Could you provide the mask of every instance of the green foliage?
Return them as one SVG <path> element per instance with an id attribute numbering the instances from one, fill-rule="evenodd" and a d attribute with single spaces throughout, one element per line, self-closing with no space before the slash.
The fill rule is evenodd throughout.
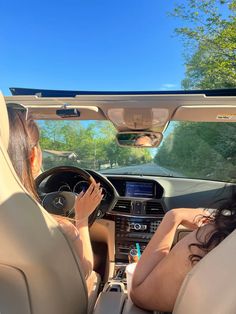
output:
<path id="1" fill-rule="evenodd" d="M 197 0 L 188 0 L 185 5 L 181 4 L 177 6 L 172 14 L 181 20 L 183 25 L 174 31 L 184 39 L 186 67 L 185 79 L 181 82 L 184 89 L 236 88 L 236 0 L 229 1 L 225 0 L 218 1 L 214 0 L 201 1 Z M 154 159 L 160 165 L 175 170 L 188 177 L 198 178 L 215 179 L 236 182 L 236 123 L 186 123 L 176 123 L 175 128 L 163 143 Z M 227 7 L 229 12 L 228 16 L 223 18 L 219 10 L 222 6 Z"/>
<path id="2" fill-rule="evenodd" d="M 44 158 L 44 169 L 47 169 L 57 165 L 65 165 L 67 164 L 77 166 L 84 168 L 92 168 L 98 170 L 102 168 L 111 168 L 117 166 L 124 166 L 150 162 L 152 158 L 149 149 L 121 148 L 116 144 L 115 135 L 116 131 L 111 123 L 102 121 L 101 122 L 97 121 L 89 124 L 85 127 L 78 121 L 72 121 L 68 122 L 62 121 L 46 121 L 40 123 L 41 131 L 41 137 L 40 144 L 43 150 L 72 151 L 76 153 L 78 157 L 77 160 L 69 160 L 57 158 L 55 161 L 50 158 Z"/>
<path id="3" fill-rule="evenodd" d="M 166 139 L 155 158 L 155 162 L 160 165 L 176 171 L 177 170 L 182 174 L 188 177 L 197 178 L 202 178 L 226 181 L 236 181 L 236 123 L 199 123 L 181 122 L 176 124 L 173 130 Z"/>
<path id="4" fill-rule="evenodd" d="M 188 0 L 186 5 L 181 4 L 176 7 L 172 15 L 182 20 L 183 26 L 176 29 L 175 32 L 183 38 L 185 46 L 186 69 L 185 78 L 182 82 L 183 89 L 201 89 L 224 88 L 231 88 L 236 87 L 236 0 L 227 1 L 207 0 L 209 1 Z M 228 16 L 223 17 L 219 10 L 223 7 L 228 10 Z"/>

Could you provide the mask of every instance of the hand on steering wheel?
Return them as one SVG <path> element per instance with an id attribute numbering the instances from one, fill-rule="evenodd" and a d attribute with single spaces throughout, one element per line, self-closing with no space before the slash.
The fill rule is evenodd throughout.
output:
<path id="1" fill-rule="evenodd" d="M 93 180 L 86 192 L 82 192 L 77 196 L 75 204 L 75 218 L 78 223 L 79 223 L 90 216 L 94 211 L 100 203 L 103 197 L 102 190 L 102 188 L 100 188 L 100 183 L 96 183 L 95 180 Z"/>
<path id="2" fill-rule="evenodd" d="M 92 176 L 85 170 L 77 167 L 67 166 L 60 166 L 58 167 L 52 168 L 44 172 L 37 177 L 35 182 L 38 193 L 42 200 L 43 207 L 49 212 L 53 214 L 60 215 L 72 218 L 74 217 L 74 213 L 76 212 L 76 219 L 81 219 L 81 217 L 88 217 L 89 226 L 91 226 L 96 219 L 101 217 L 115 205 L 117 193 L 115 189 L 107 179 L 98 174 L 97 174 L 104 182 L 106 179 L 106 185 L 110 187 L 110 198 L 106 199 L 106 201 L 102 201 L 103 196 L 100 188 Z M 77 175 L 83 178 L 83 180 L 89 183 L 90 185 L 87 191 L 82 194 L 76 195 L 75 193 L 68 191 L 54 191 L 50 188 L 48 191 L 48 186 L 55 184 L 55 178 L 61 174 L 66 174 Z M 45 180 L 44 184 L 41 187 L 41 183 Z"/>

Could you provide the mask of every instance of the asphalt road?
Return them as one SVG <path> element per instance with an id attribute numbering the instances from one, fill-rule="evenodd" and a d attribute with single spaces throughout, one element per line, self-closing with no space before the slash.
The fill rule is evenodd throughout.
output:
<path id="1" fill-rule="evenodd" d="M 178 172 L 174 172 L 158 165 L 153 163 L 149 163 L 147 164 L 143 164 L 139 165 L 129 166 L 117 168 L 108 169 L 100 171 L 101 173 L 106 174 L 110 173 L 115 174 L 134 174 L 153 175 L 168 176 L 185 177 Z"/>

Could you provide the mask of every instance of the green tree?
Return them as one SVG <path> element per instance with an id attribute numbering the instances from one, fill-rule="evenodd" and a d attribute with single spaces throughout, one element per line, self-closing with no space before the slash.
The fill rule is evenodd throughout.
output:
<path id="1" fill-rule="evenodd" d="M 84 168 L 90 168 L 100 170 L 102 166 L 105 167 L 123 166 L 149 162 L 152 158 L 149 149 L 139 149 L 119 147 L 115 140 L 116 130 L 111 123 L 101 121 L 97 121 L 93 123 L 89 123 L 86 127 L 81 124 L 80 121 L 48 121 L 40 123 L 41 129 L 41 145 L 42 149 L 77 152 L 78 160 L 74 161 L 68 160 L 57 160 L 56 162 L 50 159 L 44 160 L 44 168 L 47 169 L 56 165 L 71 164 Z"/>
<path id="2" fill-rule="evenodd" d="M 41 133 L 40 140 L 40 144 L 42 148 L 42 149 L 46 149 L 57 150 L 62 149 L 62 147 L 60 135 L 61 132 L 60 131 L 62 125 L 61 121 L 44 121 L 42 125 L 42 123 L 40 124 L 41 128 L 40 133 Z"/>
<path id="3" fill-rule="evenodd" d="M 204 178 L 232 181 L 236 178 L 236 123 L 198 123 L 180 122 L 175 125 L 173 132 L 169 135 L 164 143 L 160 148 L 158 153 L 155 157 L 155 162 L 163 166 L 178 172 L 184 176 Z"/>
<path id="4" fill-rule="evenodd" d="M 188 26 L 183 26 L 175 29 L 176 34 L 180 35 L 184 39 L 186 67 L 185 78 L 182 82 L 183 89 L 201 89 L 224 88 L 231 88 L 236 86 L 236 0 L 227 1 L 211 0 L 204 1 L 192 0 L 188 0 L 186 5 L 181 4 L 177 5 L 172 15 L 182 20 L 183 24 L 187 22 Z M 228 10 L 228 16 L 224 17 L 220 12 L 221 6 Z"/>
<path id="5" fill-rule="evenodd" d="M 236 0 L 226 1 L 209 0 L 205 1 L 189 0 L 184 4 L 177 5 L 172 15 L 178 18 L 182 21 L 183 25 L 174 31 L 184 39 L 185 53 L 185 64 L 186 68 L 185 77 L 182 83 L 183 89 L 200 89 L 229 88 L 236 87 Z M 186 122 L 184 123 L 176 123 L 174 129 L 159 149 L 154 162 L 171 169 L 176 170 L 187 176 L 198 177 L 204 177 L 222 180 L 233 180 L 236 176 L 236 123 L 190 123 Z M 223 7 L 228 10 L 228 15 L 223 17 L 219 10 Z"/>

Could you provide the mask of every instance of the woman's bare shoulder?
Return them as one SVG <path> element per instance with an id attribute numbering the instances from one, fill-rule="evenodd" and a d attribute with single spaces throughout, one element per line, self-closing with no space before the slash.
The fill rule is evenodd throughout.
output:
<path id="1" fill-rule="evenodd" d="M 190 231 L 189 234 L 188 234 L 179 241 L 173 249 L 176 247 L 179 248 L 177 247 L 188 249 L 190 244 L 194 243 L 199 244 L 208 240 L 211 235 L 214 231 L 215 230 L 215 226 L 212 222 L 211 224 L 206 224 L 199 228 L 193 231 Z"/>

